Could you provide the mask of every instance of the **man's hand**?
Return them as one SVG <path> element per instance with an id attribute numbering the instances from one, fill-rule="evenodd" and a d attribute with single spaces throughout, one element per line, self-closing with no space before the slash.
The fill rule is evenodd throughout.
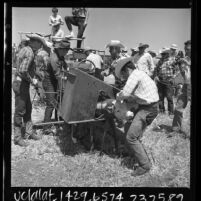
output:
<path id="1" fill-rule="evenodd" d="M 38 80 L 34 78 L 33 77 L 32 81 L 34 85 L 37 85 L 38 84 Z"/>
<path id="2" fill-rule="evenodd" d="M 154 79 L 155 83 L 159 82 L 159 79 L 157 75 Z"/>

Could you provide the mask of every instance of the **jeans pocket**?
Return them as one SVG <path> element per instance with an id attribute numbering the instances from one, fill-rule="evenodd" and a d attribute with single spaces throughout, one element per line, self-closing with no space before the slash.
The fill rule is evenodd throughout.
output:
<path id="1" fill-rule="evenodd" d="M 151 112 L 146 116 L 146 120 L 147 126 L 151 124 L 156 117 L 157 117 L 158 113 L 157 111 L 153 111 L 155 112 Z"/>

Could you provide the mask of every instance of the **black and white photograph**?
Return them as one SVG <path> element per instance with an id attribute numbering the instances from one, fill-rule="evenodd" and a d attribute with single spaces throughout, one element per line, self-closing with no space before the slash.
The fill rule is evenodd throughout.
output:
<path id="1" fill-rule="evenodd" d="M 104 8 L 82 7 L 61 7 L 58 3 L 58 7 L 12 7 L 12 103 L 11 162 L 11 187 L 169 187 L 181 187 L 190 188 L 191 156 L 191 24 L 191 8 Z"/>

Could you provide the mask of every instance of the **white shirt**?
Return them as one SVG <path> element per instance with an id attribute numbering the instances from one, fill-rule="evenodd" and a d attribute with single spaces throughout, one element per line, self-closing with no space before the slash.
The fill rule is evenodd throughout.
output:
<path id="1" fill-rule="evenodd" d="M 64 31 L 60 29 L 58 31 L 53 33 L 52 36 L 53 40 L 55 41 L 59 41 L 64 37 Z M 55 40 L 54 38 L 55 36 Z M 60 37 L 61 39 L 59 39 Z M 58 37 L 58 38 L 57 39 L 57 37 Z"/>
<path id="2" fill-rule="evenodd" d="M 140 70 L 136 69 L 130 74 L 130 75 L 123 89 L 119 94 L 122 99 L 126 98 L 127 99 L 131 98 L 131 100 L 134 99 L 137 103 L 141 105 L 145 105 L 153 103 L 159 101 L 158 89 L 154 81 L 144 72 Z"/>
<path id="3" fill-rule="evenodd" d="M 100 55 L 92 53 L 90 53 L 86 59 L 87 60 L 91 61 L 95 64 L 95 68 L 101 69 L 101 65 L 103 62 L 102 57 Z M 91 64 L 90 62 L 86 61 L 86 63 Z M 92 63 L 92 68 L 94 68 L 93 64 Z"/>
<path id="4" fill-rule="evenodd" d="M 60 15 L 56 15 L 56 16 L 55 18 L 52 14 L 49 18 L 49 25 L 55 24 L 61 22 L 59 23 L 64 24 L 64 22 L 61 16 Z"/>
<path id="5" fill-rule="evenodd" d="M 134 54 L 133 61 L 133 62 L 138 70 L 141 70 L 148 74 L 150 77 L 153 73 L 154 69 L 154 65 L 152 56 L 147 52 L 144 52 L 141 56 L 138 52 L 135 56 Z"/>

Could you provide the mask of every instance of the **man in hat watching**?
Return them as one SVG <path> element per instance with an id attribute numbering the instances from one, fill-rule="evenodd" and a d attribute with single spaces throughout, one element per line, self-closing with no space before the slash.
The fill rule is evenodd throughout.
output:
<path id="1" fill-rule="evenodd" d="M 133 62 L 135 66 L 136 64 L 137 69 L 141 70 L 148 74 L 151 77 L 153 74 L 154 69 L 154 65 L 153 60 L 151 56 L 148 52 L 145 52 L 146 48 L 147 48 L 150 46 L 147 44 L 140 43 L 138 47 L 139 52 L 133 57 Z"/>
<path id="2" fill-rule="evenodd" d="M 118 40 L 111 40 L 109 44 L 107 44 L 106 48 L 109 48 L 109 50 L 111 57 L 111 64 L 109 68 L 102 72 L 102 74 L 106 77 L 103 79 L 107 81 L 106 82 L 113 85 L 117 84 L 118 86 L 119 80 L 118 78 L 115 78 L 115 70 L 114 72 L 115 66 L 117 62 L 118 61 L 124 58 L 127 58 L 121 54 L 121 49 L 125 48 L 124 47 L 124 45 Z M 109 77 L 110 77 L 110 80 L 106 79 Z M 111 83 L 110 81 L 111 79 Z"/>
<path id="3" fill-rule="evenodd" d="M 178 46 L 176 44 L 172 44 L 170 48 L 170 57 L 174 59 L 177 55 Z"/>
<path id="4" fill-rule="evenodd" d="M 14 124 L 14 142 L 16 145 L 23 146 L 27 146 L 28 144 L 24 139 L 28 138 L 36 140 L 39 140 L 40 138 L 32 127 L 32 123 L 31 118 L 32 107 L 29 93 L 30 83 L 35 83 L 34 79 L 33 78 L 35 73 L 34 66 L 34 51 L 36 51 L 40 47 L 38 43 L 34 43 L 34 41 L 30 40 L 28 45 L 23 47 L 18 54 L 17 62 L 17 66 L 16 73 L 13 84 L 13 89 L 15 93 L 15 103 Z"/>
<path id="5" fill-rule="evenodd" d="M 78 31 L 77 38 L 82 38 L 84 31 L 87 25 L 88 15 L 89 17 L 89 11 L 85 8 L 72 8 L 72 15 L 74 16 L 66 16 L 65 19 L 66 24 L 69 31 L 70 31 L 70 35 L 66 36 L 67 37 L 72 38 L 70 37 L 74 37 L 74 35 L 72 25 L 76 26 L 78 27 Z M 81 48 L 81 42 L 83 41 L 78 41 L 77 44 L 77 48 Z"/>
<path id="6" fill-rule="evenodd" d="M 185 133 L 186 132 L 182 131 L 182 125 L 183 113 L 187 105 L 188 101 L 192 100 L 191 99 L 191 69 L 190 71 L 191 63 L 191 41 L 189 40 L 184 43 L 185 57 L 179 61 L 179 68 L 181 73 L 184 80 L 184 84 L 182 89 L 182 93 L 178 98 L 175 107 L 174 116 L 172 126 L 173 131 L 181 132 Z"/>
<path id="7" fill-rule="evenodd" d="M 46 110 L 45 108 L 44 122 L 50 122 L 51 120 L 52 113 L 55 107 L 57 107 L 56 95 L 57 85 L 57 80 L 54 73 L 53 68 L 51 65 L 49 53 L 46 50 L 47 48 L 45 40 L 41 37 L 37 35 L 31 35 L 33 36 L 28 36 L 33 43 L 37 44 L 37 48 L 34 53 L 35 53 L 35 59 L 34 59 L 36 67 L 36 76 L 38 80 L 42 82 L 43 89 L 45 92 Z M 49 126 L 45 126 L 43 130 L 47 135 L 50 131 Z"/>
<path id="8" fill-rule="evenodd" d="M 165 112 L 164 99 L 166 96 L 168 103 L 168 109 L 170 117 L 172 115 L 173 115 L 174 110 L 173 99 L 174 91 L 173 84 L 173 80 L 175 76 L 175 65 L 173 60 L 171 59 L 170 58 L 170 49 L 168 48 L 161 50 L 161 58 L 158 63 L 155 69 L 155 73 L 154 74 L 156 83 L 157 83 L 160 100 L 159 104 L 160 112 L 164 113 Z"/>
<path id="9" fill-rule="evenodd" d="M 128 122 L 125 126 L 126 138 L 126 142 L 130 151 L 130 155 L 138 162 L 139 166 L 132 174 L 132 176 L 136 176 L 144 174 L 149 171 L 151 167 L 151 163 L 145 150 L 141 142 L 141 138 L 147 126 L 151 124 L 158 114 L 158 103 L 159 99 L 157 87 L 154 81 L 143 71 L 136 69 L 133 63 L 131 58 L 127 58 L 118 61 L 116 66 L 115 71 L 116 76 L 120 79 L 127 80 L 125 85 L 123 89 L 116 97 L 117 101 L 135 102 L 138 106 L 138 110 L 134 110 L 135 106 L 133 107 L 135 116 L 132 121 L 132 123 Z"/>
<path id="10" fill-rule="evenodd" d="M 101 74 L 103 62 L 102 57 L 100 55 L 93 53 L 91 48 L 90 47 L 86 47 L 84 51 L 84 52 L 86 55 L 87 56 L 86 61 L 87 64 L 91 64 L 91 67 L 96 69 L 94 69 L 95 73 L 95 77 L 99 78 L 99 79 L 103 80 L 103 76 L 102 78 Z"/>

